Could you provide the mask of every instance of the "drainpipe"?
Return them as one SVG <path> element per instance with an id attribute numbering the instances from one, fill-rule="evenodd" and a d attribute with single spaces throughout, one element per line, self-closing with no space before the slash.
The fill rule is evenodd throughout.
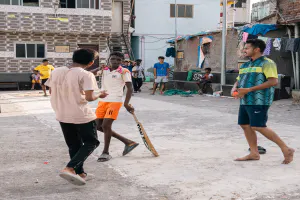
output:
<path id="1" fill-rule="evenodd" d="M 292 60 L 293 68 L 294 76 L 294 80 L 295 88 L 297 84 L 296 81 L 297 83 L 296 68 L 295 59 L 294 52 L 291 52 Z M 287 27 L 287 31 L 290 39 L 292 38 L 291 31 L 289 27 Z"/>
<path id="2" fill-rule="evenodd" d="M 299 90 L 300 89 L 299 80 L 299 52 L 296 52 L 296 68 L 295 72 L 296 70 L 296 75 L 297 81 L 295 81 L 296 87 L 295 85 L 295 89 Z M 295 25 L 295 38 L 299 38 L 299 27 L 297 23 Z"/>

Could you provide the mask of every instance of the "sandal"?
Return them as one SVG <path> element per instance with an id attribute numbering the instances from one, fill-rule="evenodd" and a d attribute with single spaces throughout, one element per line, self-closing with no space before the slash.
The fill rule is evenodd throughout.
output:
<path id="1" fill-rule="evenodd" d="M 104 162 L 109 161 L 112 157 L 112 156 L 106 153 L 102 153 L 100 157 L 99 157 L 97 161 L 100 162 Z"/>
<path id="2" fill-rule="evenodd" d="M 126 145 L 123 152 L 123 156 L 127 155 L 129 153 L 139 145 L 138 143 L 133 143 L 127 146 L 128 145 Z"/>

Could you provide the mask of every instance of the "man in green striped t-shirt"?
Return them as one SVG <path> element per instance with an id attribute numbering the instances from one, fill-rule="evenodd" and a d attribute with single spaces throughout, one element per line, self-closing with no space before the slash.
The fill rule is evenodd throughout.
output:
<path id="1" fill-rule="evenodd" d="M 260 158 L 257 145 L 257 138 L 256 131 L 260 133 L 270 140 L 276 143 L 281 149 L 285 158 L 282 164 L 288 164 L 293 161 L 294 149 L 288 147 L 274 131 L 267 127 L 268 111 L 273 101 L 275 87 L 278 83 L 278 78 L 277 67 L 274 61 L 271 60 L 262 55 L 266 47 L 264 41 L 257 39 L 247 41 L 244 50 L 245 56 L 249 57 L 252 59 L 240 67 L 239 75 L 235 84 L 232 90 L 232 94 L 237 91 L 238 93 L 237 97 L 240 98 L 240 104 L 238 124 L 241 126 L 244 131 L 247 140 L 250 147 L 250 154 L 244 157 L 236 159 L 236 161 L 259 160 Z"/>

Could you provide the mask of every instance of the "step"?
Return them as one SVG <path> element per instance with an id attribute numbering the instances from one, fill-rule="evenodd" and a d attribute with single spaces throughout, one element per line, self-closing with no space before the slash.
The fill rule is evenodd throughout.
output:
<path id="1" fill-rule="evenodd" d="M 233 87 L 233 85 L 223 85 L 222 88 L 223 92 L 223 96 L 231 96 L 231 91 Z"/>

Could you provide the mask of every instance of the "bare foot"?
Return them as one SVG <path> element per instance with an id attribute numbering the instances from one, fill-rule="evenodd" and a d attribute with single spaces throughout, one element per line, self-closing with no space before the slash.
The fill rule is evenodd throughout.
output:
<path id="1" fill-rule="evenodd" d="M 245 161 L 256 160 L 260 160 L 260 155 L 258 154 L 250 154 L 244 157 L 235 159 L 235 161 Z"/>
<path id="2" fill-rule="evenodd" d="M 283 162 L 281 163 L 284 164 L 288 164 L 292 162 L 293 160 L 295 150 L 291 148 L 285 148 L 287 149 L 283 150 L 284 158 L 285 158 Z"/>

